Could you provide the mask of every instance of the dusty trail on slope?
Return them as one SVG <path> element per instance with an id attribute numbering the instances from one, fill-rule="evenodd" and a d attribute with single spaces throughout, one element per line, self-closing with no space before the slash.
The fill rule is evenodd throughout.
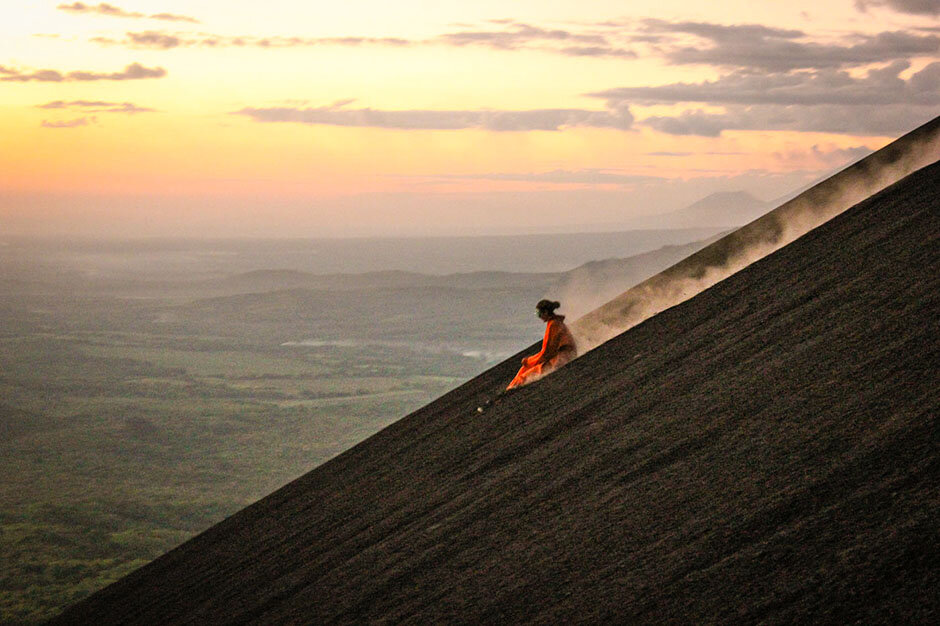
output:
<path id="1" fill-rule="evenodd" d="M 726 236 L 664 271 L 639 284 L 573 323 L 572 327 L 583 353 L 659 312 L 690 298 L 759 259 L 791 242 L 857 203 L 908 175 L 940 159 L 940 116 L 929 122 L 797 196 L 758 219 Z"/>

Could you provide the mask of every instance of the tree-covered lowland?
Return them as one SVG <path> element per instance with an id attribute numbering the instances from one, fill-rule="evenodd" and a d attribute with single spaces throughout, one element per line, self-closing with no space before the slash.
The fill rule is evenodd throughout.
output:
<path id="1" fill-rule="evenodd" d="M 282 263 L 288 254 L 251 255 L 237 248 L 212 256 L 198 254 L 198 248 L 153 252 L 133 246 L 105 250 L 25 244 L 0 248 L 0 557 L 0 623 L 37 623 L 124 575 L 304 473 L 539 338 L 543 329 L 532 307 L 544 295 L 577 294 L 583 308 L 686 255 L 691 249 L 676 246 L 621 265 L 588 266 L 568 273 L 476 272 L 442 275 L 389 271 L 353 274 L 320 274 L 298 270 L 249 270 Z"/>
<path id="2" fill-rule="evenodd" d="M 295 290 L 204 299 L 131 298 L 113 294 L 23 293 L 4 296 L 0 337 L 0 461 L 4 473 L 0 497 L 0 623 L 37 622 L 129 572 L 319 464 L 484 369 L 497 341 L 485 341 L 478 352 L 439 339 L 469 299 L 496 304 L 477 290 L 406 288 L 372 291 Z M 389 302 L 416 301 L 440 321 L 430 325 Z M 473 345 L 473 334 L 489 331 L 470 322 L 463 346 Z M 512 300 L 517 289 L 496 289 Z M 527 303 L 538 294 L 522 288 Z M 426 337 L 417 340 L 423 323 Z"/>

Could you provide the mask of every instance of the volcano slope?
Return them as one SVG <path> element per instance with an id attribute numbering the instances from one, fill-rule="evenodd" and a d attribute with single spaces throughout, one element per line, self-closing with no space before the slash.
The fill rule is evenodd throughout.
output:
<path id="1" fill-rule="evenodd" d="M 519 361 L 510 359 L 63 613 L 59 623 L 389 622 L 618 621 L 647 623 L 786 622 L 937 623 L 940 465 L 938 457 L 938 295 L 940 291 L 940 165 L 934 163 L 695 297 L 646 321 L 538 382 L 514 392 L 480 416 L 474 408 L 507 383 Z"/>

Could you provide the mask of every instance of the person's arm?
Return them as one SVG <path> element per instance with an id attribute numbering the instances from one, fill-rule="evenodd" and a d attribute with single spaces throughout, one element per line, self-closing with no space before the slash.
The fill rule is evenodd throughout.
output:
<path id="1" fill-rule="evenodd" d="M 551 320 L 546 325 L 546 329 L 541 350 L 538 354 L 528 357 L 525 364 L 529 366 L 547 362 L 556 356 L 558 352 L 559 335 L 557 322 Z"/>
<path id="2" fill-rule="evenodd" d="M 547 362 L 556 357 L 559 351 L 561 337 L 560 328 L 560 322 L 553 320 L 548 323 L 546 331 L 546 337 L 543 343 L 545 344 L 542 357 L 542 362 Z"/>
<path id="3" fill-rule="evenodd" d="M 542 361 L 550 340 L 551 322 L 546 324 L 546 328 L 540 352 L 536 354 L 525 357 L 521 360 L 524 366 L 533 366 Z"/>

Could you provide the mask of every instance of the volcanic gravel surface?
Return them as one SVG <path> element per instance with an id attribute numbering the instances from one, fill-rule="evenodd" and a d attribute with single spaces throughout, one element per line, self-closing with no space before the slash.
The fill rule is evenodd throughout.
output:
<path id="1" fill-rule="evenodd" d="M 507 384 L 519 363 L 515 356 L 67 611 L 57 622 L 81 624 L 132 623 L 536 622 L 723 623 L 939 623 L 940 459 L 938 455 L 940 263 L 940 165 L 934 163 L 699 295 L 635 327 L 544 379 L 509 395 L 480 415 L 475 408 Z"/>

